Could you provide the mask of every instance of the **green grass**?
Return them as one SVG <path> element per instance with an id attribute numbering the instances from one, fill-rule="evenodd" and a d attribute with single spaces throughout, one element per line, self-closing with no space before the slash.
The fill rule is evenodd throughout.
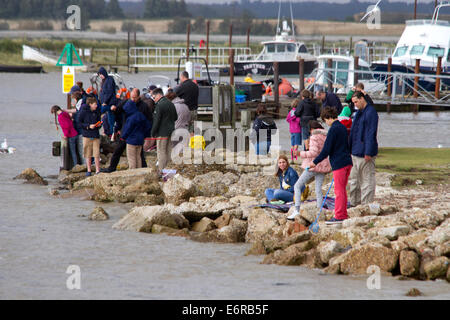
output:
<path id="1" fill-rule="evenodd" d="M 432 148 L 380 148 L 376 163 L 376 167 L 378 171 L 382 171 L 397 174 L 392 183 L 393 186 L 416 186 L 416 180 L 422 180 L 423 185 L 450 184 L 450 148 L 430 149 Z"/>

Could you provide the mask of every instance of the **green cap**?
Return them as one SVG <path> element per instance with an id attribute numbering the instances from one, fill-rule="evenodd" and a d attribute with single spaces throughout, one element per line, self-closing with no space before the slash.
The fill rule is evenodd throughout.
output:
<path id="1" fill-rule="evenodd" d="M 350 117 L 351 113 L 351 111 L 349 107 L 347 106 L 345 107 L 344 107 L 340 115 L 338 116 L 341 116 Z"/>

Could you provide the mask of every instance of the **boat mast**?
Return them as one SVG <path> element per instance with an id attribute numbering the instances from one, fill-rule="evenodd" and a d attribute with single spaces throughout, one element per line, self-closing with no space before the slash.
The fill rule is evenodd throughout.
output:
<path id="1" fill-rule="evenodd" d="M 280 19 L 281 7 L 281 0 L 279 2 L 278 18 L 277 25 L 277 30 L 276 35 L 278 35 L 280 31 L 280 26 L 279 28 L 280 23 Z"/>
<path id="2" fill-rule="evenodd" d="M 293 15 L 292 4 L 292 0 L 290 0 L 290 6 L 291 16 L 292 32 L 293 37 L 295 40 L 295 33 L 294 22 Z"/>

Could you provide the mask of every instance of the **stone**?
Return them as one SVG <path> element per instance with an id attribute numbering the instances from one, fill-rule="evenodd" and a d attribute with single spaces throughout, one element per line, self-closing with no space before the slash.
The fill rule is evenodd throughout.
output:
<path id="1" fill-rule="evenodd" d="M 264 196 L 264 192 L 266 188 L 279 188 L 279 179 L 271 175 L 265 175 L 258 172 L 247 173 L 241 174 L 238 182 L 233 184 L 229 186 L 227 194 L 224 195 L 228 197 L 240 196 L 244 195 L 246 196 L 259 197 Z"/>
<path id="2" fill-rule="evenodd" d="M 371 215 L 367 216 L 350 218 L 343 221 L 342 226 L 343 228 L 356 227 L 368 227 L 374 223 L 377 219 L 377 216 Z"/>
<path id="3" fill-rule="evenodd" d="M 300 217 L 304 219 L 309 223 L 313 223 L 316 219 L 319 212 L 319 210 L 317 207 L 315 202 L 310 202 L 312 203 L 306 203 L 300 207 Z M 321 214 L 318 221 L 324 221 L 325 219 L 324 210 L 322 210 Z"/>
<path id="4" fill-rule="evenodd" d="M 157 234 L 161 234 L 164 233 L 170 235 L 176 236 L 187 237 L 189 236 L 189 231 L 187 228 L 179 229 L 169 227 L 156 224 L 153 224 L 151 229 L 151 233 Z"/>
<path id="5" fill-rule="evenodd" d="M 431 246 L 436 246 L 440 244 L 442 244 L 450 240 L 450 219 L 447 219 L 446 222 L 441 225 L 434 230 L 430 236 L 426 238 L 426 242 Z"/>
<path id="6" fill-rule="evenodd" d="M 318 245 L 317 250 L 319 254 L 320 259 L 323 264 L 328 264 L 330 259 L 342 253 L 343 249 L 344 249 L 342 245 L 338 242 L 333 240 L 332 241 L 326 242 L 322 242 Z"/>
<path id="7" fill-rule="evenodd" d="M 189 200 L 189 199 L 197 194 L 196 187 L 193 181 L 180 175 L 181 174 L 176 174 L 170 179 L 164 183 L 162 188 L 164 195 L 166 203 L 170 203 L 175 205 L 179 205 L 184 202 Z"/>
<path id="8" fill-rule="evenodd" d="M 310 268 L 322 268 L 323 266 L 323 262 L 322 264 L 320 256 L 318 252 L 315 248 L 311 248 L 311 249 L 305 252 L 305 258 L 302 264 L 300 265 L 302 266 Z"/>
<path id="9" fill-rule="evenodd" d="M 70 188 L 73 188 L 74 184 L 88 179 L 90 177 L 86 177 L 85 173 L 84 172 L 78 173 L 72 173 L 68 172 L 66 173 L 61 173 L 58 177 L 58 181 L 62 184 L 66 185 Z"/>
<path id="10" fill-rule="evenodd" d="M 96 207 L 90 214 L 88 219 L 90 220 L 97 221 L 101 221 L 108 220 L 109 218 L 109 216 L 105 210 L 101 207 Z"/>
<path id="11" fill-rule="evenodd" d="M 449 259 L 446 257 L 439 257 L 435 259 L 424 264 L 424 270 L 427 277 L 427 279 L 434 280 L 434 279 L 446 277 L 447 271 L 449 267 Z"/>
<path id="12" fill-rule="evenodd" d="M 262 242 L 253 242 L 250 248 L 246 253 L 245 255 L 265 255 L 266 253 L 266 252 L 265 248 Z"/>
<path id="13" fill-rule="evenodd" d="M 183 215 L 192 223 L 200 220 L 204 217 L 207 217 L 211 219 L 216 219 L 223 214 L 224 211 L 229 210 L 235 209 L 236 205 L 229 202 L 227 198 L 218 196 L 210 198 L 201 196 L 192 198 L 191 198 L 189 202 L 184 202 L 180 205 L 178 207 L 174 207 L 175 212 Z"/>
<path id="14" fill-rule="evenodd" d="M 383 271 L 388 272 L 392 272 L 398 264 L 398 255 L 396 251 L 385 247 L 379 244 L 374 244 L 370 243 L 357 248 L 353 248 L 344 255 L 343 260 L 340 264 L 340 271 L 345 274 L 366 274 L 368 266 L 376 265 Z"/>
<path id="15" fill-rule="evenodd" d="M 445 219 L 447 215 L 442 212 L 434 210 L 418 208 L 412 208 L 410 212 L 406 212 L 401 216 L 401 220 L 413 227 L 413 228 L 418 229 L 422 228 L 433 229 L 440 225 Z"/>
<path id="16" fill-rule="evenodd" d="M 302 232 L 293 234 L 282 241 L 280 241 L 272 239 L 263 240 L 263 244 L 267 253 L 270 253 L 280 249 L 284 249 L 294 244 L 309 240 L 311 237 L 311 233 L 307 230 Z"/>
<path id="17" fill-rule="evenodd" d="M 205 232 L 210 231 L 214 229 L 216 229 L 216 225 L 213 220 L 212 220 L 207 217 L 203 217 L 201 220 L 192 224 L 191 230 L 195 232 Z"/>
<path id="18" fill-rule="evenodd" d="M 449 258 L 450 258 L 450 241 L 448 241 L 435 247 L 434 251 L 436 256 L 445 256 Z"/>
<path id="19" fill-rule="evenodd" d="M 390 187 L 393 180 L 396 176 L 397 175 L 386 172 L 376 172 L 375 177 L 377 186 Z"/>
<path id="20" fill-rule="evenodd" d="M 398 239 L 399 236 L 403 236 L 407 235 L 410 231 L 410 227 L 406 225 L 400 225 L 398 226 L 388 227 L 378 230 L 378 234 L 379 236 L 383 236 L 387 238 L 392 241 Z"/>
<path id="21" fill-rule="evenodd" d="M 87 170 L 87 169 L 86 165 L 80 165 L 78 164 L 74 166 L 70 171 L 73 173 L 79 173 L 86 172 Z"/>
<path id="22" fill-rule="evenodd" d="M 364 236 L 364 232 L 361 228 L 357 227 L 349 227 L 351 228 L 346 228 L 338 230 L 332 235 L 331 239 L 336 241 L 340 243 L 343 247 L 351 246 L 362 240 Z"/>
<path id="23" fill-rule="evenodd" d="M 163 205 L 164 203 L 164 198 L 163 194 L 154 194 L 142 193 L 137 195 L 136 196 L 134 202 L 135 206 L 146 206 L 159 205 Z"/>
<path id="24" fill-rule="evenodd" d="M 408 250 L 403 250 L 402 252 L 401 250 L 399 257 L 400 273 L 405 276 L 413 276 L 417 274 L 419 270 L 420 265 L 420 261 L 419 257 L 416 252 Z"/>
<path id="25" fill-rule="evenodd" d="M 205 174 L 196 176 L 193 181 L 197 188 L 199 195 L 211 197 L 214 196 L 223 195 L 227 193 L 230 185 L 238 182 L 239 178 L 238 176 L 230 172 L 225 173 L 225 174 L 219 171 L 212 171 Z"/>
<path id="26" fill-rule="evenodd" d="M 446 278 L 447 282 L 450 282 L 450 269 L 449 267 L 447 271 Z"/>
<path id="27" fill-rule="evenodd" d="M 180 214 L 172 214 L 166 206 L 144 206 L 142 207 L 135 207 L 126 215 L 116 223 L 113 225 L 113 229 L 143 232 L 151 232 L 153 224 L 162 225 L 176 229 L 189 228 L 189 221 Z"/>
<path id="28" fill-rule="evenodd" d="M 245 239 L 246 242 L 257 242 L 271 237 L 271 231 L 274 227 L 279 226 L 279 221 L 269 212 L 271 211 L 261 208 L 252 208 L 249 214 L 247 219 L 248 223 L 248 227 Z"/>
<path id="29" fill-rule="evenodd" d="M 270 254 L 265 257 L 262 263 L 265 264 L 292 265 L 300 265 L 305 263 L 307 257 L 305 252 L 309 250 L 313 247 L 313 241 L 307 241 L 305 242 L 299 243 L 292 245 L 287 248 L 283 250 L 278 250 Z"/>
<path id="30" fill-rule="evenodd" d="M 89 188 L 93 189 L 94 187 L 94 176 L 91 176 L 84 179 L 74 182 L 73 185 L 72 190 L 79 190 L 87 188 Z"/>
<path id="31" fill-rule="evenodd" d="M 121 171 L 117 171 L 110 173 L 103 173 L 93 176 L 94 192 L 94 198 L 98 201 L 117 201 L 123 203 L 136 201 L 135 200 L 137 196 L 143 193 L 160 195 L 162 192 L 161 188 L 158 182 L 159 179 L 156 167 L 149 168 L 144 168 Z"/>
<path id="32" fill-rule="evenodd" d="M 406 296 L 413 297 L 419 296 L 423 296 L 423 294 L 420 290 L 416 288 L 413 288 L 409 290 L 406 294 Z"/>
<path id="33" fill-rule="evenodd" d="M 420 229 L 415 232 L 410 234 L 406 236 L 400 236 L 397 241 L 393 242 L 393 249 L 394 247 L 394 242 L 395 244 L 395 249 L 399 252 L 404 249 L 409 249 L 414 250 L 418 253 L 422 252 L 421 251 L 421 247 L 420 244 L 429 236 L 431 235 L 432 231 L 427 229 Z"/>
<path id="34" fill-rule="evenodd" d="M 330 265 L 323 270 L 325 273 L 332 274 L 338 274 L 342 273 L 340 271 L 340 265 L 338 264 L 333 264 L 335 265 Z"/>
<path id="35" fill-rule="evenodd" d="M 52 188 L 49 190 L 49 194 L 52 196 L 56 196 L 60 195 L 60 191 L 59 193 L 58 189 L 54 188 Z"/>
<path id="36" fill-rule="evenodd" d="M 240 207 L 236 207 L 238 208 L 228 209 L 223 210 L 222 215 L 229 215 L 234 218 L 238 219 L 243 220 L 243 209 Z"/>
<path id="37" fill-rule="evenodd" d="M 224 227 L 207 232 L 199 233 L 192 233 L 190 238 L 195 241 L 204 242 L 234 243 L 243 242 L 245 241 L 245 236 L 247 229 L 247 223 L 248 222 L 236 219 L 232 219 L 229 225 Z"/>
<path id="38" fill-rule="evenodd" d="M 232 217 L 229 213 L 223 213 L 221 216 L 214 220 L 214 221 L 216 228 L 220 229 L 221 228 L 228 225 Z"/>
<path id="39" fill-rule="evenodd" d="M 48 181 L 47 181 L 40 176 L 35 170 L 31 168 L 27 168 L 21 172 L 22 173 L 13 178 L 15 179 L 19 179 L 26 180 L 26 183 L 33 184 L 44 185 L 48 185 Z"/>
<path id="40" fill-rule="evenodd" d="M 249 206 L 252 205 L 257 204 L 257 199 L 254 197 L 242 195 L 238 195 L 229 199 L 230 202 L 239 205 L 245 205 Z"/>

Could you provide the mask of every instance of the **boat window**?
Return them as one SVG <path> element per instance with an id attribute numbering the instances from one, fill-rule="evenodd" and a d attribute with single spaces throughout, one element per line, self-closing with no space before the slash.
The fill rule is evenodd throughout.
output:
<path id="1" fill-rule="evenodd" d="M 405 55 L 407 51 L 408 47 L 409 46 L 401 46 L 403 47 L 398 47 L 394 54 L 394 57 L 399 57 Z"/>
<path id="2" fill-rule="evenodd" d="M 337 83 L 338 84 L 346 85 L 348 78 L 348 72 L 344 71 L 335 71 L 333 75 L 333 82 Z M 333 69 L 348 70 L 349 68 L 349 62 L 342 61 L 338 61 L 336 67 L 336 61 L 333 61 L 332 67 Z"/>
<path id="3" fill-rule="evenodd" d="M 450 49 L 449 49 L 447 57 L 447 61 L 450 62 Z"/>
<path id="4" fill-rule="evenodd" d="M 299 48 L 298 52 L 301 53 L 307 53 L 307 49 L 305 45 L 301 45 Z"/>
<path id="5" fill-rule="evenodd" d="M 425 46 L 421 45 L 415 45 L 411 48 L 410 55 L 422 55 L 424 51 Z"/>
<path id="6" fill-rule="evenodd" d="M 277 52 L 280 53 L 284 53 L 286 50 L 286 44 L 277 44 Z"/>
<path id="7" fill-rule="evenodd" d="M 296 47 L 295 44 L 288 44 L 287 47 L 287 51 L 290 52 L 294 52 L 296 51 Z"/>
<path id="8" fill-rule="evenodd" d="M 273 44 L 267 44 L 266 46 L 268 54 L 269 53 L 274 53 L 275 51 L 275 45 Z"/>
<path id="9" fill-rule="evenodd" d="M 445 50 L 445 48 L 431 47 L 429 47 L 427 55 L 430 56 L 436 56 L 434 57 L 444 56 Z"/>

